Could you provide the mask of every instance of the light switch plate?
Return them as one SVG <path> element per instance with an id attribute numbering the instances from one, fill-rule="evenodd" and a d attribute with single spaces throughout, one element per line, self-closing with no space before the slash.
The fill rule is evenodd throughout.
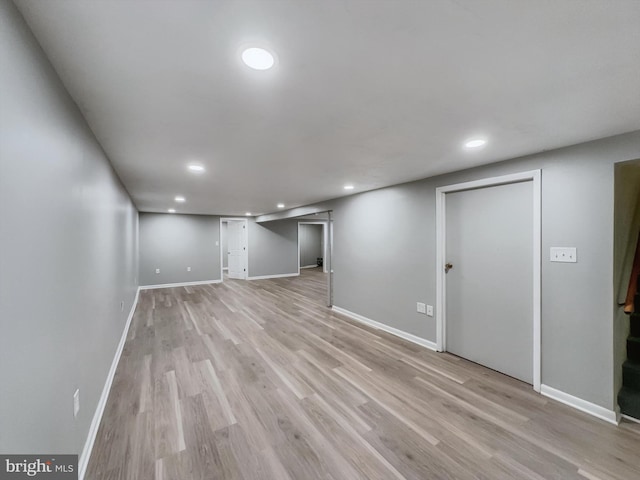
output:
<path id="1" fill-rule="evenodd" d="M 426 313 L 426 307 L 424 303 L 418 302 L 417 303 L 417 312 L 420 313 Z"/>
<path id="2" fill-rule="evenodd" d="M 156 274 L 159 274 L 160 273 L 160 269 L 158 267 L 155 271 Z"/>
<path id="3" fill-rule="evenodd" d="M 577 263 L 577 251 L 576 247 L 550 247 L 550 262 Z"/>

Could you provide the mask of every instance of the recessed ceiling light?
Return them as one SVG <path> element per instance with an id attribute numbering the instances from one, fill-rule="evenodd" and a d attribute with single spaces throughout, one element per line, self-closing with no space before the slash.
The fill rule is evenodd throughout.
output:
<path id="1" fill-rule="evenodd" d="M 176 202 L 181 202 L 179 203 L 185 202 L 185 197 L 181 196 L 176 196 L 175 199 Z"/>
<path id="2" fill-rule="evenodd" d="M 266 70 L 271 68 L 274 64 L 274 58 L 272 54 L 266 50 L 259 48 L 249 48 L 244 50 L 242 54 L 242 59 L 245 64 L 251 68 L 257 70 Z"/>
<path id="3" fill-rule="evenodd" d="M 285 204 L 282 203 L 278 203 L 280 204 L 277 204 L 277 208 L 285 208 Z"/>
<path id="4" fill-rule="evenodd" d="M 176 213 L 176 210 L 172 208 L 170 208 L 169 210 L 168 208 L 168 213 Z"/>
<path id="5" fill-rule="evenodd" d="M 246 212 L 245 215 L 247 216 L 251 216 L 251 212 Z"/>
<path id="6" fill-rule="evenodd" d="M 467 140 L 464 144 L 465 148 L 472 149 L 474 149 L 482 147 L 486 145 L 487 141 L 486 139 L 482 138 L 475 138 Z"/>
<path id="7" fill-rule="evenodd" d="M 348 184 L 344 186 L 345 191 L 346 190 L 350 190 L 354 189 L 354 186 L 350 184 Z"/>
<path id="8" fill-rule="evenodd" d="M 189 166 L 188 164 L 188 168 L 191 172 L 200 173 L 201 173 L 205 171 L 205 169 L 202 165 L 194 164 L 190 164 Z"/>

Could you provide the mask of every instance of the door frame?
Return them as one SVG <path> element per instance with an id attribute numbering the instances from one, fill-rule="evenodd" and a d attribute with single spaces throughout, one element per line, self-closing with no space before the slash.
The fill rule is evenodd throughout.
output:
<path id="1" fill-rule="evenodd" d="M 441 352 L 446 351 L 446 283 L 444 267 L 446 260 L 446 194 L 487 187 L 532 181 L 533 191 L 532 197 L 533 219 L 533 324 L 533 387 L 535 391 L 540 392 L 541 380 L 541 170 L 534 170 L 449 185 L 436 188 L 436 311 L 437 351 Z"/>
<path id="2" fill-rule="evenodd" d="M 219 240 L 218 240 L 220 255 L 220 279 L 222 283 L 224 281 L 223 268 L 223 262 L 222 239 L 222 223 L 232 221 L 240 222 L 244 222 L 245 230 L 245 240 L 246 244 L 244 252 L 244 263 L 246 267 L 244 278 L 246 280 L 249 276 L 249 265 L 248 261 L 249 255 L 249 236 L 248 219 L 240 217 L 220 217 L 219 222 Z M 228 242 L 228 229 L 227 231 L 227 244 Z"/>
<path id="3" fill-rule="evenodd" d="M 328 273 L 327 257 L 328 247 L 328 221 L 299 221 L 297 228 L 297 236 L 298 274 L 300 274 L 301 267 L 300 262 L 300 225 L 304 224 L 323 225 L 323 273 Z"/>

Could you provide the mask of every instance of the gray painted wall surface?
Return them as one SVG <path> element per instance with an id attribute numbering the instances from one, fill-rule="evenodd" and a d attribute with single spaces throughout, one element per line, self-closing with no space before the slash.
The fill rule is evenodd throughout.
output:
<path id="1" fill-rule="evenodd" d="M 318 264 L 317 263 L 317 258 L 323 257 L 323 226 L 316 224 L 300 224 L 299 229 L 300 267 Z"/>
<path id="2" fill-rule="evenodd" d="M 614 225 L 614 269 L 615 301 L 613 306 L 614 314 L 614 336 L 613 340 L 614 350 L 614 392 L 618 393 L 622 385 L 622 365 L 626 359 L 626 342 L 629 332 L 629 318 L 624 312 L 623 307 L 616 304 L 625 302 L 626 293 L 631 272 L 634 254 L 640 228 L 640 160 L 636 160 L 615 165 L 615 202 Z"/>
<path id="3" fill-rule="evenodd" d="M 542 383 L 610 409 L 615 407 L 613 333 L 613 255 L 614 163 L 640 158 L 640 130 L 631 133 L 468 170 L 351 196 L 294 210 L 292 214 L 309 211 L 334 210 L 334 304 L 383 323 L 432 341 L 436 340 L 435 319 L 416 313 L 416 300 L 436 305 L 436 270 L 435 187 L 534 169 L 542 169 Z M 578 264 L 549 263 L 550 246 L 575 246 L 578 250 Z"/>
<path id="4" fill-rule="evenodd" d="M 62 452 L 80 454 L 137 289 L 137 212 L 98 143 L 12 3 L 0 0 L 0 378 L 0 453 Z M 72 395 L 78 387 L 80 391 L 80 410 L 77 419 L 73 418 Z"/>
<path id="5" fill-rule="evenodd" d="M 219 216 L 140 213 L 140 285 L 151 285 L 216 280 L 220 280 L 220 247 L 215 245 L 219 240 Z M 155 273 L 156 268 L 160 268 L 160 274 Z M 187 271 L 187 267 L 191 267 L 191 272 Z"/>
<path id="6" fill-rule="evenodd" d="M 297 220 L 289 220 L 270 222 L 262 224 L 256 223 L 253 219 L 249 219 L 248 225 L 249 231 L 249 277 L 298 273 L 297 235 Z"/>

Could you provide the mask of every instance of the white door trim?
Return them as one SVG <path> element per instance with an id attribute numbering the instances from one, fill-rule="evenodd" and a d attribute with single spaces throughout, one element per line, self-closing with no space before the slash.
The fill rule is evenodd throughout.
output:
<path id="1" fill-rule="evenodd" d="M 248 219 L 240 217 L 220 217 L 219 222 L 219 242 L 220 260 L 220 277 L 221 281 L 224 281 L 223 268 L 223 261 L 222 240 L 221 236 L 222 230 L 222 223 L 230 221 L 239 221 L 244 222 L 245 230 L 245 236 L 246 248 L 244 251 L 244 263 L 246 267 L 245 276 L 244 276 L 246 280 L 249 276 L 249 265 L 248 261 L 249 255 L 249 236 Z"/>
<path id="2" fill-rule="evenodd" d="M 298 274 L 300 274 L 301 265 L 300 264 L 300 224 L 318 224 L 323 226 L 323 272 L 328 273 L 327 257 L 328 245 L 328 221 L 300 221 L 299 220 L 297 230 L 298 256 Z"/>
<path id="3" fill-rule="evenodd" d="M 445 186 L 436 188 L 436 233 L 437 237 L 436 256 L 436 303 L 437 351 L 446 351 L 446 287 L 444 267 L 446 260 L 446 194 L 449 193 L 485 187 L 502 185 L 529 181 L 533 181 L 533 240 L 533 383 L 534 390 L 540 393 L 541 383 L 541 170 L 533 170 L 519 173 L 483 179 Z"/>

